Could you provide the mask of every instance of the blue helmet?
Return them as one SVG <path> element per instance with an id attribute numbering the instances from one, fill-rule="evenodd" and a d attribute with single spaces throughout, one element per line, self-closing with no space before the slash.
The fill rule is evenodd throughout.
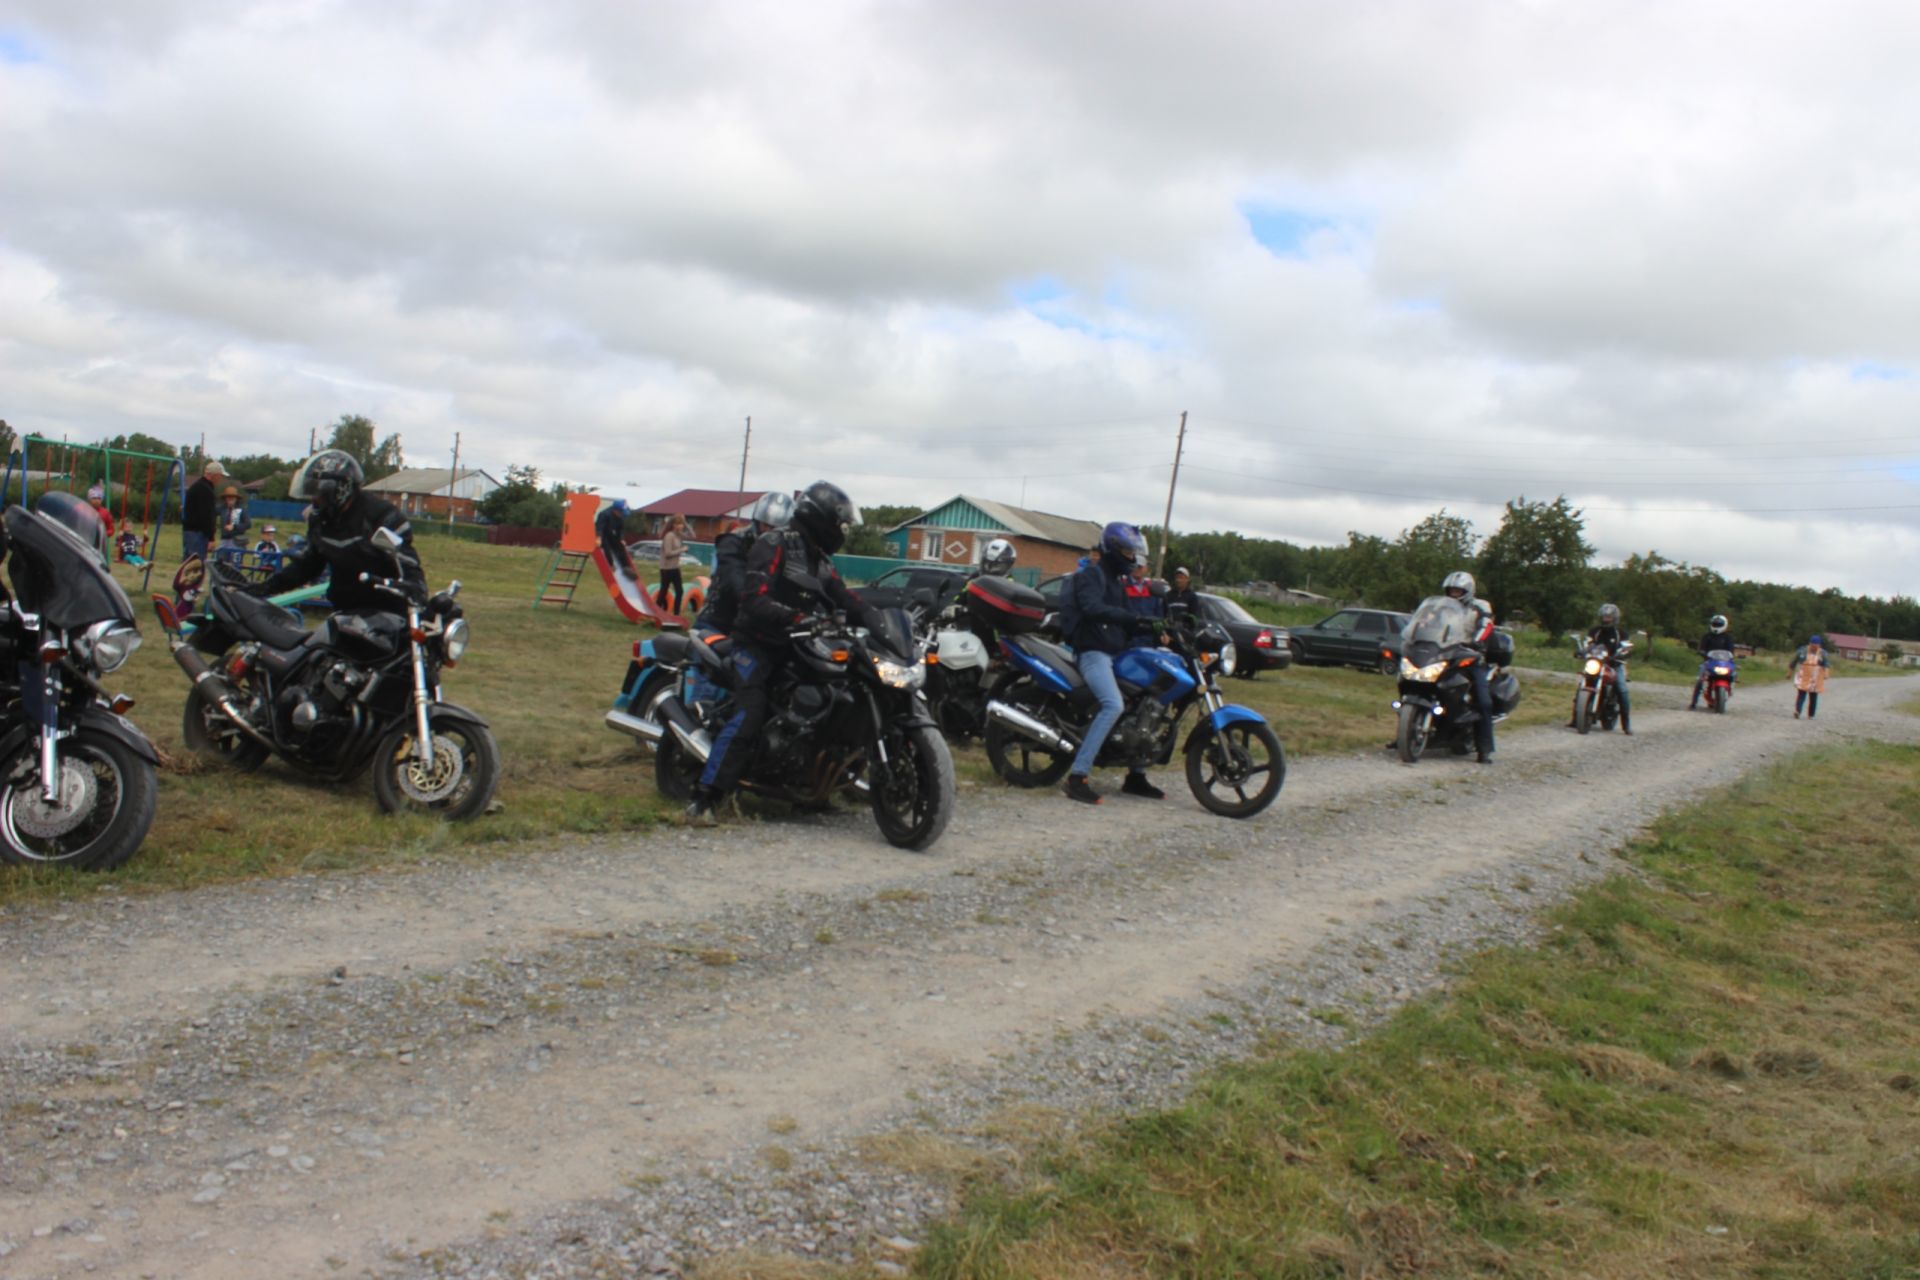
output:
<path id="1" fill-rule="evenodd" d="M 628 511 L 628 501 L 624 498 L 614 498 L 610 504 L 610 508 L 624 516 Z"/>
<path id="2" fill-rule="evenodd" d="M 1131 564 L 1146 564 L 1148 556 L 1147 545 L 1144 537 L 1137 526 L 1123 522 L 1113 522 L 1106 525 L 1102 532 L 1099 549 L 1102 554 Z"/>

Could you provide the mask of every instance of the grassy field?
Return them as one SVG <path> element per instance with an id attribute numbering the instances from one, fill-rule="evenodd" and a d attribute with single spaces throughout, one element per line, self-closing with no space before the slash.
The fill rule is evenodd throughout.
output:
<path id="1" fill-rule="evenodd" d="M 1635 873 L 1612 877 L 1554 913 L 1542 946 L 1485 953 L 1465 965 L 1452 994 L 1412 1005 L 1343 1050 L 1287 1049 L 1215 1072 L 1180 1108 L 1110 1123 L 1083 1137 L 1039 1145 L 971 1187 L 960 1215 L 933 1233 L 918 1270 L 935 1277 L 1739 1276 L 1860 1278 L 1920 1276 L 1920 1004 L 1910 980 L 1920 956 L 1920 892 L 1913 832 L 1920 827 L 1920 749 L 1876 745 L 1814 754 L 1666 821 L 1628 853 Z"/>

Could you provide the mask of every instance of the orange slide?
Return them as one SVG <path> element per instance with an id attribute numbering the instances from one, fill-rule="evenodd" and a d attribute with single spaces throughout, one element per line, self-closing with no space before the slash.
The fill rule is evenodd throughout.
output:
<path id="1" fill-rule="evenodd" d="M 619 611 L 629 620 L 666 629 L 685 629 L 688 624 L 685 617 L 667 612 L 655 603 L 647 586 L 615 567 L 599 544 L 593 527 L 600 503 L 599 495 L 589 492 L 576 492 L 569 495 L 563 521 L 561 550 L 569 553 L 590 555 Z M 702 605 L 708 584 L 705 578 L 695 578 L 682 605 L 696 614 Z"/>

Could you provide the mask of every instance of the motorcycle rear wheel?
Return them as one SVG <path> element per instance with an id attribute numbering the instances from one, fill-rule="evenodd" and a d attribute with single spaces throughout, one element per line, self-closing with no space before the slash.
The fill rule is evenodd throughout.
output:
<path id="1" fill-rule="evenodd" d="M 705 765 L 685 748 L 670 730 L 658 743 L 655 752 L 655 787 L 659 794 L 670 802 L 683 805 L 692 801 L 694 784 L 699 780 Z"/>
<path id="2" fill-rule="evenodd" d="M 415 756 L 412 720 L 388 733 L 374 754 L 373 783 L 376 799 L 384 813 L 415 811 L 454 821 L 468 820 L 484 812 L 494 797 L 500 781 L 501 763 L 498 747 L 487 727 L 465 720 L 444 720 L 436 716 L 430 720 L 436 761 L 423 769 Z"/>
<path id="3" fill-rule="evenodd" d="M 957 789 L 951 756 L 944 738 L 935 729 L 920 727 L 907 730 L 896 744 L 884 780 L 873 779 L 871 807 L 882 836 L 894 847 L 923 852 L 940 838 L 952 817 Z"/>
<path id="4" fill-rule="evenodd" d="M 1059 784 L 1073 763 L 1071 754 L 1059 754 L 998 721 L 989 718 L 984 735 L 984 746 L 990 764 L 998 776 L 1011 785 L 1024 788 L 1041 788 Z M 1032 714 L 1038 714 L 1039 705 L 1043 701 L 1030 680 L 1017 681 L 1003 696 L 1004 700 Z"/>
<path id="5" fill-rule="evenodd" d="M 1264 810 L 1276 799 L 1285 781 L 1286 765 L 1282 745 L 1270 725 L 1237 720 L 1217 732 L 1209 731 L 1193 739 L 1186 750 L 1185 770 L 1190 791 L 1203 807 L 1218 815 L 1239 819 L 1249 818 Z M 1258 784 L 1249 795 L 1249 784 L 1258 779 Z M 1231 798 L 1220 793 L 1223 788 L 1231 792 Z"/>
<path id="6" fill-rule="evenodd" d="M 1411 703 L 1403 702 L 1399 709 L 1396 742 L 1396 750 L 1401 761 L 1409 764 L 1418 763 L 1429 741 L 1431 724 L 1430 714 L 1426 710 Z"/>
<path id="7" fill-rule="evenodd" d="M 63 777 L 62 802 L 83 792 L 92 799 L 86 814 L 45 808 L 40 799 L 38 741 L 27 742 L 12 758 L 0 764 L 0 862 L 23 866 L 64 866 L 86 871 L 108 871 L 123 865 L 139 847 L 154 822 L 158 784 L 153 766 L 119 738 L 83 727 L 59 744 Z M 57 835 L 35 836 L 26 828 L 34 822 L 73 826 Z"/>
<path id="8" fill-rule="evenodd" d="M 196 685 L 189 692 L 183 713 L 182 735 L 185 746 L 200 757 L 242 773 L 255 772 L 271 754 L 267 748 L 233 724 L 223 711 Z"/>

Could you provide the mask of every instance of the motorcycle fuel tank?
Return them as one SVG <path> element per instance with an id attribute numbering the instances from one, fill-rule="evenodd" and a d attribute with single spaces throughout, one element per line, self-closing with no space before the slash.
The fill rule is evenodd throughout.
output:
<path id="1" fill-rule="evenodd" d="M 939 665 L 953 670 L 983 669 L 989 664 L 985 646 L 979 638 L 970 632 L 957 630 L 947 630 L 938 633 L 936 653 Z"/>
<path id="2" fill-rule="evenodd" d="M 1159 695 L 1159 702 L 1170 703 L 1189 693 L 1197 683 L 1188 671 L 1185 662 L 1175 654 L 1160 649 L 1134 648 L 1117 655 L 1114 661 L 1114 674 L 1121 683 L 1145 689 L 1166 685 Z"/>

